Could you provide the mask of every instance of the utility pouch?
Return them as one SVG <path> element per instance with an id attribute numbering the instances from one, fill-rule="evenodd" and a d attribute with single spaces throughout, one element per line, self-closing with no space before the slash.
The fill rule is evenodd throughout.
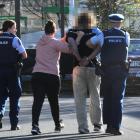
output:
<path id="1" fill-rule="evenodd" d="M 130 64 L 131 64 L 131 60 L 129 60 L 129 61 L 124 63 L 126 71 L 129 72 Z"/>
<path id="2" fill-rule="evenodd" d="M 21 62 L 17 62 L 17 64 L 15 65 L 17 76 L 20 76 L 21 75 L 21 71 L 23 66 L 23 63 Z"/>
<path id="3" fill-rule="evenodd" d="M 98 76 L 103 76 L 104 72 L 103 74 L 103 70 L 99 61 L 97 64 L 96 62 L 95 69 L 95 74 Z"/>

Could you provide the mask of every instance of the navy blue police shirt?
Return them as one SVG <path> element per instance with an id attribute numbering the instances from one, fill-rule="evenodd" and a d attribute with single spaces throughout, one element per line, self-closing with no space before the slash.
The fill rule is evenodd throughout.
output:
<path id="1" fill-rule="evenodd" d="M 118 29 L 113 28 L 108 30 L 103 31 L 104 37 L 104 42 L 101 52 L 101 61 L 102 65 L 113 65 L 120 64 L 124 62 L 126 62 L 127 58 L 127 55 L 128 51 L 127 53 L 128 48 L 127 50 L 128 45 L 126 41 L 126 31 L 122 30 L 118 30 Z"/>
<path id="2" fill-rule="evenodd" d="M 6 32 L 0 34 L 0 66 L 11 66 L 17 63 L 17 62 L 19 58 L 18 51 L 14 48 L 13 48 L 12 44 L 13 40 L 16 36 L 10 33 L 4 33 Z"/>

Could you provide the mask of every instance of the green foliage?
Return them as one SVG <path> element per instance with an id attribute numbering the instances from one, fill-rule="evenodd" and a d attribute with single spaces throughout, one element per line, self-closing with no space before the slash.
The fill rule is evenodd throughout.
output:
<path id="1" fill-rule="evenodd" d="M 105 29 L 109 27 L 108 15 L 112 13 L 120 13 L 124 15 L 126 20 L 127 26 L 128 27 L 125 27 L 130 33 L 132 37 L 138 37 L 140 33 L 139 34 L 140 29 L 140 25 L 138 24 L 138 20 L 139 20 L 140 20 L 140 17 L 139 19 L 138 18 L 140 14 L 140 0 L 89 0 L 90 5 L 94 6 L 93 7 L 93 9 L 96 13 L 98 18 L 98 25 L 101 29 Z"/>

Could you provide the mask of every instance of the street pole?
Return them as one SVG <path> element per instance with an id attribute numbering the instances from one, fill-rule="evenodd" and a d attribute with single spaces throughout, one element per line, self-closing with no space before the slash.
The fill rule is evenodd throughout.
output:
<path id="1" fill-rule="evenodd" d="M 17 26 L 17 35 L 20 39 L 21 34 L 20 33 L 20 0 L 15 0 L 15 19 Z"/>
<path id="2" fill-rule="evenodd" d="M 64 0 L 60 0 L 60 12 L 61 16 L 60 25 L 61 33 L 61 37 L 65 36 L 64 35 L 64 21 L 65 23 L 64 16 Z"/>

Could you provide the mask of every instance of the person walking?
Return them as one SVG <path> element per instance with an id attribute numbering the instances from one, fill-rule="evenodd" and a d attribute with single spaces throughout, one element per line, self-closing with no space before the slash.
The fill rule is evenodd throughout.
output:
<path id="1" fill-rule="evenodd" d="M 20 61 L 21 59 L 25 59 L 27 58 L 27 54 L 25 49 L 21 41 L 16 35 L 16 22 L 12 20 L 8 20 L 4 22 L 2 26 L 2 31 L 0 34 L 0 128 L 2 128 L 2 119 L 4 115 L 5 110 L 5 106 L 7 98 L 9 97 L 10 103 L 10 110 L 9 114 L 11 127 L 11 130 L 18 130 L 19 128 L 18 124 L 19 118 L 18 118 L 20 106 L 19 105 L 19 100 L 22 91 L 21 86 L 19 74 L 19 67 Z"/>
<path id="2" fill-rule="evenodd" d="M 130 36 L 128 32 L 122 29 L 122 23 L 125 17 L 121 14 L 112 14 L 110 15 L 109 16 L 109 20 L 112 26 L 111 28 L 103 31 L 102 37 L 100 37 L 100 41 L 102 45 L 101 52 L 101 66 L 103 74 L 102 73 L 101 80 L 100 92 L 102 96 L 103 94 L 103 123 L 107 125 L 106 133 L 110 133 L 116 135 L 121 135 L 124 133 L 120 130 L 122 119 L 123 100 L 125 93 L 126 81 L 128 73 L 129 68 L 128 55 L 128 47 L 130 43 Z M 93 44 L 94 42 L 91 37 L 90 42 L 89 44 Z"/>
<path id="3" fill-rule="evenodd" d="M 34 101 L 33 99 L 32 114 L 32 128 L 31 132 L 33 135 L 37 135 L 41 133 L 39 126 L 39 118 L 41 110 L 45 97 L 46 94 L 51 108 L 51 110 L 52 115 L 55 125 L 55 130 L 56 132 L 60 132 L 63 125 L 61 121 L 60 123 L 59 112 L 59 105 L 58 98 L 60 90 L 60 83 L 59 64 L 60 54 L 61 52 L 66 53 L 71 53 L 71 49 L 69 48 L 67 43 L 62 41 L 55 38 L 56 29 L 56 25 L 53 21 L 49 20 L 46 24 L 44 29 L 45 33 L 39 41 L 36 48 L 36 61 L 35 65 L 33 69 L 33 74 L 31 82 L 32 86 L 33 94 Z"/>
<path id="4" fill-rule="evenodd" d="M 68 33 L 67 34 L 67 39 L 68 43 L 74 47 L 72 48 L 77 48 L 76 52 L 80 55 L 78 56 L 77 54 L 77 59 L 75 59 L 74 63 L 73 74 L 72 72 L 73 80 L 73 89 L 76 108 L 76 113 L 78 125 L 78 131 L 80 134 L 84 134 L 89 133 L 89 130 L 87 118 L 87 115 L 86 100 L 89 93 L 90 101 L 90 105 L 89 109 L 91 122 L 94 127 L 94 131 L 99 132 L 102 130 L 102 121 L 100 95 L 99 91 L 100 87 L 100 77 L 95 74 L 95 66 L 97 62 L 97 57 L 96 57 L 99 51 L 98 48 L 100 47 L 96 47 L 98 40 L 95 39 L 96 41 L 94 50 L 87 47 L 86 42 L 89 38 L 94 37 L 95 35 L 100 33 L 100 30 L 96 27 L 92 28 L 92 23 L 93 23 L 97 22 L 94 16 L 88 13 L 80 13 L 77 18 L 76 22 L 76 26 L 72 29 L 69 29 Z M 72 37 L 75 41 L 75 42 L 71 40 Z"/>

